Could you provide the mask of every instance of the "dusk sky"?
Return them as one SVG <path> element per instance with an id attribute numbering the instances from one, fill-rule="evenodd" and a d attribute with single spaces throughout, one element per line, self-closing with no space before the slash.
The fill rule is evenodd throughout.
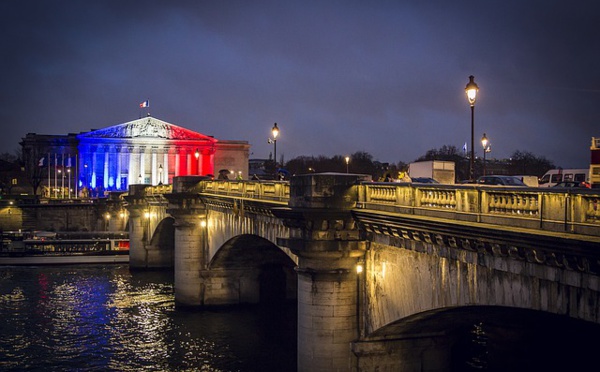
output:
<path id="1" fill-rule="evenodd" d="M 100 1 L 1 0 L 0 5 L 0 121 L 3 130 L 0 139 L 0 152 L 15 152 L 26 133 L 51 134 L 78 133 L 131 121 L 149 113 L 156 118 L 220 139 L 249 141 L 252 158 L 268 158 L 274 147 L 267 143 L 273 123 L 278 122 L 277 154 L 287 161 L 299 155 L 347 155 L 363 150 L 381 162 L 411 162 L 429 150 L 451 144 L 462 150 L 464 142 L 470 143 L 471 114 L 464 90 L 471 74 L 480 88 L 475 108 L 475 152 L 482 156 L 480 139 L 485 131 L 493 149 L 488 158 L 507 158 L 517 149 L 542 156 L 563 167 L 589 167 L 591 137 L 600 135 L 600 1 L 481 1 L 307 1 Z M 149 98 L 150 109 L 142 111 L 138 104 Z"/>

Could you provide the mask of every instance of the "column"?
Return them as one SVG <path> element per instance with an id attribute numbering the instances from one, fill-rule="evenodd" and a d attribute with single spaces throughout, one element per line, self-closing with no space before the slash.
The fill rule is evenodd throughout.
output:
<path id="1" fill-rule="evenodd" d="M 180 149 L 181 148 L 177 147 L 175 149 L 175 170 L 174 177 L 180 176 Z"/>
<path id="2" fill-rule="evenodd" d="M 136 161 L 135 150 L 133 146 L 129 146 L 127 149 L 129 155 L 128 174 L 128 186 L 137 183 L 137 176 L 139 172 L 138 173 L 137 165 L 140 161 Z"/>
<path id="3" fill-rule="evenodd" d="M 140 148 L 140 160 L 139 164 L 140 164 L 139 170 L 139 174 L 138 176 L 140 179 L 138 183 L 141 184 L 145 183 L 145 153 L 144 148 Z"/>
<path id="4" fill-rule="evenodd" d="M 188 152 L 186 154 L 187 170 L 186 175 L 192 175 L 192 161 L 191 163 L 192 154 Z"/>
<path id="5" fill-rule="evenodd" d="M 169 148 L 164 149 L 163 158 L 163 176 L 162 183 L 166 185 L 169 184 Z"/>
<path id="6" fill-rule="evenodd" d="M 157 177 L 157 156 L 156 149 L 152 149 L 151 158 L 151 184 L 154 186 L 158 184 Z"/>
<path id="7" fill-rule="evenodd" d="M 116 148 L 117 160 L 117 170 L 115 180 L 115 187 L 116 191 L 121 189 L 121 184 L 122 160 L 122 149 L 119 147 Z"/>
<path id="8" fill-rule="evenodd" d="M 109 187 L 109 147 L 105 145 L 104 150 L 104 154 L 103 175 L 103 187 L 106 191 Z"/>
<path id="9" fill-rule="evenodd" d="M 97 168 L 97 147 L 92 150 L 92 161 L 91 168 L 92 166 L 91 173 L 91 178 L 90 185 L 92 189 L 96 188 L 97 186 L 97 178 L 96 174 Z"/>

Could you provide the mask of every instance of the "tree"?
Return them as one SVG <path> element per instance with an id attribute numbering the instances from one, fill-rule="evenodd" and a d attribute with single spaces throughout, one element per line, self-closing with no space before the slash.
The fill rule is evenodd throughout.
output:
<path id="1" fill-rule="evenodd" d="M 34 195 L 38 195 L 38 191 L 48 170 L 49 165 L 48 163 L 49 159 L 45 156 L 46 154 L 36 147 L 30 147 L 23 151 L 22 155 L 23 157 L 23 163 L 27 180 L 32 187 Z"/>
<path id="2" fill-rule="evenodd" d="M 511 156 L 508 164 L 509 174 L 516 175 L 534 175 L 541 177 L 547 170 L 556 168 L 553 162 L 547 159 L 543 156 L 539 157 L 529 152 L 516 150 Z"/>
<path id="3" fill-rule="evenodd" d="M 321 173 L 330 172 L 346 173 L 346 165 L 345 156 L 337 155 L 330 158 L 322 155 L 317 157 L 313 156 L 300 156 L 293 159 L 286 163 L 286 169 L 292 174 L 303 174 L 317 172 Z M 381 167 L 376 165 L 371 154 L 364 152 L 356 152 L 350 156 L 349 164 L 348 168 L 350 173 L 359 174 L 365 174 L 370 175 L 376 179 L 381 175 L 382 171 Z"/>

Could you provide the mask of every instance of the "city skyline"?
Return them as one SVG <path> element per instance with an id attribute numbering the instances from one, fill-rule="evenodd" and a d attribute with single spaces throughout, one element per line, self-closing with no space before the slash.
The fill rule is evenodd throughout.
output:
<path id="1" fill-rule="evenodd" d="M 301 155 L 349 155 L 362 150 L 381 162 L 411 162 L 431 149 L 451 144 L 459 149 L 470 142 L 470 110 L 464 90 L 471 74 L 480 88 L 474 115 L 475 156 L 482 156 L 481 137 L 485 132 L 492 148 L 489 158 L 508 158 L 516 149 L 542 156 L 565 168 L 589 167 L 591 137 L 600 136 L 600 71 L 600 40 L 595 29 L 600 20 L 600 5 L 588 0 L 575 3 L 506 1 L 499 4 L 483 4 L 475 1 L 445 2 L 284 2 L 165 2 L 149 1 L 137 4 L 112 1 L 85 3 L 70 0 L 58 3 L 6 1 L 0 4 L 4 74 L 0 75 L 0 121 L 5 134 L 0 140 L 1 152 L 13 152 L 26 133 L 51 134 L 79 133 L 127 122 L 149 113 L 154 117 L 220 139 L 249 141 L 252 158 L 268 158 L 274 147 L 268 142 L 273 124 L 278 122 L 277 154 L 288 160 Z M 149 107 L 139 107 L 148 99 Z"/>

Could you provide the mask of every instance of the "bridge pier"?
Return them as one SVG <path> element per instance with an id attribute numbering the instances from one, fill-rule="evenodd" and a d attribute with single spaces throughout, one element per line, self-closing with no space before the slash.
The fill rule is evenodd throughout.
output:
<path id="1" fill-rule="evenodd" d="M 362 176 L 341 174 L 317 174 L 295 177 L 291 179 L 289 208 L 273 211 L 290 229 L 290 239 L 278 238 L 278 244 L 289 248 L 298 258 L 298 371 L 348 371 L 356 368 L 356 359 L 351 352 L 349 343 L 359 338 L 358 326 L 360 315 L 359 299 L 358 295 L 360 282 L 356 268 L 358 261 L 363 258 L 367 243 L 359 237 L 359 232 L 349 211 L 354 205 L 356 189 L 353 185 L 362 180 Z"/>
<path id="2" fill-rule="evenodd" d="M 206 269 L 208 264 L 207 219 L 206 206 L 201 200 L 197 192 L 192 187 L 205 177 L 178 177 L 174 179 L 173 193 L 165 195 L 169 203 L 168 213 L 175 219 L 174 243 L 175 247 L 174 258 L 174 272 L 175 300 L 177 304 L 188 306 L 200 306 L 204 304 L 205 281 L 201 276 L 201 272 Z"/>
<path id="3" fill-rule="evenodd" d="M 147 267 L 146 236 L 146 229 L 143 216 L 144 214 L 143 208 L 130 206 L 129 209 L 129 264 L 131 269 L 143 268 Z"/>
<path id="4" fill-rule="evenodd" d="M 164 203 L 162 196 L 154 197 L 147 192 L 149 185 L 131 185 L 129 189 L 129 195 L 124 197 L 127 202 L 127 207 L 129 214 L 129 266 L 133 269 L 162 268 L 173 268 L 172 246 L 158 239 L 152 241 L 157 225 L 162 219 L 159 212 L 164 209 Z M 115 220 L 117 219 L 115 211 Z M 109 220 L 113 220 L 112 216 Z"/>

